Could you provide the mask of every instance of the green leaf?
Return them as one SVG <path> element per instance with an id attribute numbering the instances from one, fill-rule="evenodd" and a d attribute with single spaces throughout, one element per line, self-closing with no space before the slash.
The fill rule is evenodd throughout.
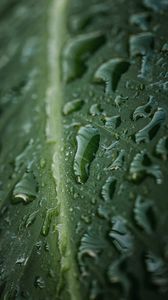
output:
<path id="1" fill-rule="evenodd" d="M 131 300 L 149 299 L 166 300 L 168 296 L 168 244 L 167 231 L 168 227 L 167 202 L 168 158 L 167 95 L 167 23 L 168 15 L 166 2 L 153 0 L 136 1 L 62 0 L 37 1 L 31 0 L 2 0 L 0 4 L 0 189 L 0 299 L 75 300 L 118 300 L 122 299 Z"/>

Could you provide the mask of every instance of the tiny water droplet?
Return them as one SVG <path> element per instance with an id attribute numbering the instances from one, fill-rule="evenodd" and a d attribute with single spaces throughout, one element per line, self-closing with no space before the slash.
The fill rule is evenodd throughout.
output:
<path id="1" fill-rule="evenodd" d="M 40 161 L 40 167 L 43 169 L 45 167 L 46 163 L 45 159 L 43 157 Z"/>
<path id="2" fill-rule="evenodd" d="M 34 286 L 37 288 L 38 288 L 42 289 L 45 288 L 45 282 L 43 278 L 38 276 L 35 278 Z"/>

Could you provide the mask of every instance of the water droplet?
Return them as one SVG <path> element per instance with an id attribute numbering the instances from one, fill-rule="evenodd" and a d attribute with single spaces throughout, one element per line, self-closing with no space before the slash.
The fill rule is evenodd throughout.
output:
<path id="1" fill-rule="evenodd" d="M 126 100 L 128 100 L 128 97 L 124 97 L 120 95 L 117 95 L 115 98 L 114 102 L 117 107 L 118 107 L 125 103 Z"/>
<path id="2" fill-rule="evenodd" d="M 154 45 L 154 36 L 152 33 L 148 32 L 144 33 L 141 33 L 134 35 L 130 37 L 130 53 L 132 58 L 133 58 L 140 55 L 141 57 L 142 55 L 141 69 L 140 74 L 137 76 L 145 79 L 150 79 L 151 81 L 152 71 L 151 73 L 152 66 L 152 62 L 153 54 L 152 56 Z"/>
<path id="3" fill-rule="evenodd" d="M 97 215 L 98 213 L 98 216 L 104 219 L 108 219 L 109 213 L 109 209 L 108 209 L 105 207 L 101 205 L 98 207 Z"/>
<path id="4" fill-rule="evenodd" d="M 31 139 L 28 144 L 28 145 L 26 144 L 25 148 L 22 153 L 17 156 L 15 160 L 15 172 L 19 172 L 19 170 L 23 164 L 25 164 L 26 161 L 27 163 L 27 159 L 29 156 L 29 154 L 32 150 L 32 146 L 34 142 L 33 139 Z M 29 163 L 30 165 L 30 160 Z"/>
<path id="5" fill-rule="evenodd" d="M 117 147 L 119 142 L 118 141 L 114 141 L 116 142 L 112 142 L 109 146 L 102 146 L 105 151 L 105 154 L 108 156 L 106 157 L 111 157 L 112 154 L 114 150 L 116 150 Z"/>
<path id="6" fill-rule="evenodd" d="M 37 194 L 37 183 L 34 176 L 32 172 L 26 172 L 21 179 L 16 185 L 13 191 L 12 203 L 17 203 L 22 202 L 26 204 L 32 201 L 36 198 Z"/>
<path id="7" fill-rule="evenodd" d="M 42 241 L 37 241 L 39 242 L 36 242 L 35 246 L 37 250 L 37 254 L 40 255 L 41 253 L 42 245 Z"/>
<path id="8" fill-rule="evenodd" d="M 137 224 L 149 234 L 152 233 L 155 227 L 156 223 L 154 207 L 154 203 L 150 200 L 143 198 L 139 195 L 138 195 L 135 202 L 134 211 L 134 217 Z"/>
<path id="9" fill-rule="evenodd" d="M 45 288 L 45 283 L 43 278 L 38 276 L 35 278 L 34 286 L 37 288 L 40 288 L 41 289 Z"/>
<path id="10" fill-rule="evenodd" d="M 149 100 L 145 105 L 139 106 L 136 108 L 133 114 L 133 120 L 138 120 L 140 118 L 145 118 L 149 117 L 153 114 L 157 107 L 157 102 L 153 96 L 149 96 Z"/>
<path id="11" fill-rule="evenodd" d="M 62 64 L 63 72 L 63 78 L 65 82 L 69 82 L 73 80 L 82 76 L 86 69 L 86 67 L 85 62 L 88 57 L 88 55 L 93 54 L 105 41 L 105 35 L 100 32 L 91 32 L 93 33 L 89 33 L 81 35 L 80 35 L 70 40 L 66 45 L 63 51 L 63 66 Z"/>
<path id="12" fill-rule="evenodd" d="M 135 57 L 135 56 L 139 55 L 143 56 L 149 54 L 153 50 L 154 46 L 154 35 L 152 33 L 148 32 L 146 33 L 141 33 L 134 35 L 130 37 L 130 51 L 131 57 Z"/>
<path id="13" fill-rule="evenodd" d="M 26 221 L 25 226 L 27 228 L 31 225 L 32 225 L 36 218 L 39 211 L 38 209 L 37 211 L 35 211 L 29 215 Z"/>
<path id="14" fill-rule="evenodd" d="M 144 5 L 148 8 L 150 8 L 155 11 L 157 12 L 161 12 L 167 10 L 168 8 L 168 1 L 166 0 L 143 0 Z"/>
<path id="15" fill-rule="evenodd" d="M 121 117 L 118 115 L 110 117 L 105 117 L 105 126 L 109 128 L 110 129 L 115 129 L 120 126 L 121 122 Z"/>
<path id="16" fill-rule="evenodd" d="M 73 100 L 69 102 L 66 103 L 63 108 L 63 113 L 64 115 L 68 115 L 72 113 L 73 112 L 80 110 L 84 104 L 84 101 L 80 99 L 77 99 Z"/>
<path id="17" fill-rule="evenodd" d="M 167 265 L 163 260 L 161 257 L 159 257 L 152 253 L 148 253 L 146 256 L 145 261 L 148 273 L 150 274 L 150 278 L 151 282 L 154 286 L 158 287 L 161 292 L 163 292 L 163 293 L 168 291 L 168 269 Z"/>
<path id="18" fill-rule="evenodd" d="M 112 218 L 112 229 L 109 234 L 113 241 L 113 243 L 119 252 L 123 253 L 127 252 L 131 252 L 133 251 L 134 243 L 134 239 L 132 235 L 128 229 L 126 220 L 122 217 L 120 216 L 116 216 Z"/>
<path id="19" fill-rule="evenodd" d="M 94 279 L 93 281 L 92 279 L 90 292 L 89 296 L 89 300 L 94 300 L 98 299 L 98 297 L 101 293 L 102 295 L 102 291 L 98 284 L 98 281 Z"/>
<path id="20" fill-rule="evenodd" d="M 40 162 L 40 166 L 43 170 L 44 166 L 45 168 L 46 162 L 44 158 L 41 158 Z"/>
<path id="21" fill-rule="evenodd" d="M 94 81 L 99 83 L 105 83 L 105 92 L 108 94 L 112 93 L 112 91 L 114 92 L 117 88 L 118 84 L 123 73 L 125 73 L 128 69 L 130 65 L 129 62 L 123 59 L 119 58 L 114 58 L 116 59 L 112 59 L 102 64 L 97 70 L 94 76 Z"/>
<path id="22" fill-rule="evenodd" d="M 89 170 L 91 163 L 95 157 L 97 151 L 99 147 L 100 137 L 99 131 L 95 128 L 90 125 L 86 125 L 88 126 L 82 127 L 79 130 L 76 138 L 77 142 L 77 149 L 74 160 L 74 172 L 76 176 L 79 183 L 84 183 L 87 181 L 89 174 Z"/>
<path id="23" fill-rule="evenodd" d="M 55 208 L 51 208 L 47 210 L 46 214 L 42 228 L 42 234 L 45 236 L 47 236 L 49 232 L 52 218 L 54 216 L 58 216 L 59 212 L 58 208 L 57 207 Z"/>
<path id="24" fill-rule="evenodd" d="M 124 298 L 121 299 L 128 299 L 129 292 L 130 288 L 130 280 L 126 270 L 127 266 L 127 257 L 125 256 L 121 256 L 121 257 L 114 261 L 110 266 L 108 270 L 108 277 L 110 281 L 113 285 L 116 284 L 120 286 L 124 295 Z"/>
<path id="25" fill-rule="evenodd" d="M 135 14 L 130 17 L 130 23 L 134 25 L 137 25 L 140 29 L 144 31 L 148 30 L 149 26 L 150 20 L 151 19 L 149 13 L 143 12 L 141 13 Z"/>
<path id="26" fill-rule="evenodd" d="M 149 124 L 147 125 L 142 129 L 138 131 L 135 135 L 135 137 L 136 143 L 147 142 L 145 143 L 150 142 L 150 140 L 154 138 L 159 129 L 161 125 L 165 120 L 166 116 L 164 109 L 160 108 L 158 108 Z"/>
<path id="27" fill-rule="evenodd" d="M 86 215 L 81 215 L 81 218 L 86 224 L 90 224 L 91 223 L 91 219 L 90 216 Z"/>
<path id="28" fill-rule="evenodd" d="M 90 232 L 84 234 L 81 240 L 81 243 L 79 249 L 78 257 L 80 264 L 82 263 L 83 265 L 82 260 L 83 256 L 85 255 L 89 256 L 93 258 L 96 258 L 98 254 L 102 252 L 102 251 L 105 247 L 106 244 L 103 238 L 102 239 L 102 235 L 98 234 L 99 233 L 93 230 L 88 231 Z"/>
<path id="29" fill-rule="evenodd" d="M 96 104 L 98 103 L 91 105 L 89 112 L 92 116 L 94 116 L 102 114 L 103 110 L 100 105 L 101 104 Z"/>
<path id="30" fill-rule="evenodd" d="M 166 42 L 162 47 L 162 51 L 164 52 L 168 52 L 168 42 Z"/>
<path id="31" fill-rule="evenodd" d="M 148 86 L 149 89 L 152 89 L 152 92 L 154 88 L 157 93 L 163 92 L 166 93 L 167 96 L 168 88 L 168 81 L 164 82 L 161 80 L 162 81 L 155 82 L 149 85 Z"/>
<path id="32" fill-rule="evenodd" d="M 144 84 L 138 81 L 134 80 L 127 80 L 125 85 L 127 89 L 139 92 L 143 90 L 144 90 L 145 86 Z"/>
<path id="33" fill-rule="evenodd" d="M 130 166 L 130 176 L 132 181 L 136 183 L 138 183 L 142 181 L 146 176 L 151 176 L 155 178 L 158 185 L 162 183 L 162 175 L 161 170 L 159 165 L 157 165 L 153 164 L 151 159 L 147 153 L 147 151 L 146 150 L 142 150 L 140 153 L 136 154 Z"/>
<path id="34" fill-rule="evenodd" d="M 166 136 L 161 138 L 156 146 L 156 154 L 161 157 L 162 157 L 163 160 L 167 160 L 168 154 L 168 137 Z"/>
<path id="35" fill-rule="evenodd" d="M 117 170 L 122 169 L 124 162 L 126 154 L 125 150 L 123 149 L 121 149 L 117 157 L 113 163 L 108 167 L 105 169 L 110 170 Z"/>
<path id="36" fill-rule="evenodd" d="M 107 201 L 111 201 L 113 197 L 115 191 L 116 185 L 116 178 L 115 178 L 111 176 L 109 176 L 106 181 L 102 188 L 102 189 L 101 193 L 104 200 Z"/>
<path id="37" fill-rule="evenodd" d="M 108 13 L 109 11 L 109 5 L 99 4 L 93 4 L 88 7 L 87 10 L 77 15 L 72 15 L 70 22 L 71 29 L 75 32 L 79 30 L 84 29 L 93 19 L 93 18 L 103 14 L 103 15 Z"/>
<path id="38" fill-rule="evenodd" d="M 23 255 L 22 257 L 20 257 L 16 260 L 16 264 L 23 265 L 25 266 L 27 264 L 28 258 L 29 257 L 25 258 Z"/>

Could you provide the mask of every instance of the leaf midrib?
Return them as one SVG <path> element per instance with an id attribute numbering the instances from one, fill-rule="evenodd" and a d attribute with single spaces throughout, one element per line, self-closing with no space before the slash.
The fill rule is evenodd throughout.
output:
<path id="1" fill-rule="evenodd" d="M 69 212 L 68 205 L 68 194 L 66 191 L 66 171 L 64 167 L 64 157 L 62 149 L 64 148 L 62 118 L 61 111 L 63 100 L 63 86 L 61 80 L 61 70 L 60 66 L 61 52 L 67 36 L 66 25 L 66 18 L 69 0 L 52 0 L 48 18 L 49 22 L 48 60 L 48 64 L 49 68 L 48 72 L 49 82 L 46 97 L 46 107 L 47 117 L 46 132 L 47 142 L 51 144 L 51 154 L 53 158 L 52 169 L 53 176 L 55 180 L 57 197 L 57 202 L 59 210 L 58 226 L 59 238 L 58 242 L 61 258 L 61 270 L 59 286 L 61 290 L 61 282 L 63 278 L 66 278 L 69 294 L 70 292 L 71 299 L 76 300 L 80 300 L 81 298 L 78 277 L 77 264 L 76 266 L 75 256 L 71 239 L 71 225 L 68 216 Z M 67 266 L 67 271 L 63 268 Z"/>

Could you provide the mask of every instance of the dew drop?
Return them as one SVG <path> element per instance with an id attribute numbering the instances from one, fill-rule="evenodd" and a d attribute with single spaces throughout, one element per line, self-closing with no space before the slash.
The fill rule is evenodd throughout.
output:
<path id="1" fill-rule="evenodd" d="M 107 202 L 112 200 L 115 190 L 116 186 L 116 178 L 115 178 L 111 176 L 109 176 L 106 181 L 102 188 L 102 189 L 101 193 L 104 200 L 107 201 Z"/>
<path id="2" fill-rule="evenodd" d="M 93 229 L 89 228 L 89 229 L 88 233 L 85 233 L 81 239 L 80 245 L 78 253 L 78 259 L 80 267 L 81 270 L 84 275 L 85 273 L 85 263 L 84 258 L 85 256 L 89 256 L 91 258 L 96 259 L 99 254 L 105 249 L 107 244 L 106 243 L 105 239 L 102 237 L 102 233 L 100 233 L 100 230 L 96 231 Z"/>
<path id="3" fill-rule="evenodd" d="M 113 142 L 108 146 L 104 146 L 103 144 L 102 148 L 104 149 L 105 153 L 106 156 L 107 154 L 107 157 L 111 157 L 112 154 L 115 149 L 116 151 L 119 142 L 117 141 Z"/>
<path id="4" fill-rule="evenodd" d="M 135 14 L 130 17 L 130 23 L 137 26 L 142 30 L 144 31 L 148 30 L 149 26 L 150 18 L 151 20 L 149 13 L 143 12 L 141 13 Z"/>
<path id="5" fill-rule="evenodd" d="M 95 280 L 92 280 L 90 292 L 89 296 L 89 300 L 94 300 L 98 299 L 98 297 L 101 293 L 102 295 L 102 292 L 98 284 L 98 281 L 94 279 Z"/>
<path id="6" fill-rule="evenodd" d="M 35 220 L 39 211 L 38 209 L 37 211 L 35 211 L 29 215 L 26 221 L 25 226 L 27 228 L 34 223 Z"/>
<path id="7" fill-rule="evenodd" d="M 164 52 L 168 52 L 168 42 L 166 42 L 162 47 L 162 51 Z"/>
<path id="8" fill-rule="evenodd" d="M 115 58 L 107 61 L 100 66 L 97 70 L 94 76 L 94 82 L 100 83 L 104 83 L 105 85 L 105 93 L 109 94 L 113 92 L 117 89 L 118 84 L 123 73 L 125 73 L 128 69 L 130 65 L 129 62 L 123 59 L 119 58 Z"/>
<path id="9" fill-rule="evenodd" d="M 105 169 L 107 170 L 117 170 L 122 169 L 124 162 L 126 154 L 125 150 L 123 149 L 121 149 L 120 152 L 119 152 L 117 157 L 114 161 L 110 166 Z"/>
<path id="10" fill-rule="evenodd" d="M 109 234 L 113 241 L 113 243 L 119 252 L 123 253 L 127 252 L 131 252 L 133 251 L 134 243 L 134 239 L 130 231 L 128 230 L 126 221 L 123 217 L 119 216 L 116 216 L 112 218 L 112 229 Z"/>
<path id="11" fill-rule="evenodd" d="M 153 231 L 155 227 L 156 223 L 154 207 L 154 203 L 150 200 L 143 198 L 139 195 L 138 195 L 135 202 L 134 211 L 134 217 L 136 222 L 140 227 L 146 231 L 146 233 L 151 234 Z"/>
<path id="12" fill-rule="evenodd" d="M 133 120 L 138 120 L 140 118 L 145 118 L 149 117 L 153 114 L 157 107 L 157 102 L 153 96 L 151 96 L 150 95 L 149 100 L 145 105 L 139 106 L 136 108 L 133 114 Z"/>
<path id="13" fill-rule="evenodd" d="M 168 291 L 168 269 L 167 265 L 163 260 L 162 258 L 150 252 L 146 256 L 145 261 L 147 269 L 147 271 L 150 275 L 150 279 L 152 284 L 158 288 L 163 293 Z"/>
<path id="14" fill-rule="evenodd" d="M 168 154 L 168 137 L 166 136 L 164 137 L 162 137 L 159 141 L 156 146 L 156 154 L 162 158 L 163 160 L 167 160 Z"/>
<path id="15" fill-rule="evenodd" d="M 34 286 L 37 288 L 38 288 L 42 289 L 45 288 L 45 282 L 43 278 L 38 276 L 35 278 Z"/>
<path id="16" fill-rule="evenodd" d="M 105 207 L 101 205 L 98 207 L 97 213 L 99 217 L 104 219 L 108 219 L 109 214 L 109 210 Z"/>
<path id="17" fill-rule="evenodd" d="M 140 153 L 136 154 L 130 166 L 130 178 L 133 182 L 138 183 L 139 183 L 148 176 L 151 176 L 155 178 L 157 184 L 161 184 L 163 179 L 162 177 L 162 173 L 159 165 L 157 165 L 153 164 L 151 159 L 146 150 L 142 150 Z"/>
<path id="18" fill-rule="evenodd" d="M 130 54 L 132 58 L 136 57 L 137 56 L 141 56 L 142 58 L 141 65 L 141 69 L 140 73 L 138 77 L 151 80 L 152 72 L 151 73 L 152 65 L 152 60 L 153 54 L 152 56 L 154 45 L 154 36 L 152 33 L 148 32 L 144 33 L 141 33 L 134 35 L 130 37 Z"/>
<path id="19" fill-rule="evenodd" d="M 85 183 L 87 180 L 89 176 L 89 172 L 90 166 L 92 162 L 95 157 L 97 151 L 98 151 L 100 139 L 100 134 L 97 128 L 95 128 L 90 125 L 86 125 L 85 127 L 81 127 L 78 132 L 76 139 L 77 141 L 77 149 L 74 160 L 74 172 L 78 183 Z"/>
<path id="20" fill-rule="evenodd" d="M 105 35 L 100 32 L 91 32 L 93 33 L 88 33 L 81 35 L 78 36 L 72 39 L 66 44 L 64 49 L 63 52 L 63 62 L 62 66 L 63 72 L 63 78 L 65 82 L 69 82 L 77 78 L 81 77 L 86 70 L 86 67 L 85 62 L 88 57 L 88 53 L 90 55 L 94 53 L 105 41 Z"/>
<path id="21" fill-rule="evenodd" d="M 59 213 L 58 208 L 51 208 L 47 210 L 46 214 L 42 228 L 42 234 L 45 236 L 47 236 L 49 232 L 51 223 L 52 217 L 57 216 L 58 216 Z"/>
<path id="22" fill-rule="evenodd" d="M 103 15 L 108 13 L 109 11 L 109 7 L 108 5 L 100 4 L 93 4 L 95 5 L 90 5 L 87 10 L 78 15 L 74 15 L 72 16 L 70 25 L 72 30 L 75 32 L 77 32 L 77 31 L 85 28 L 93 19 L 93 18 L 98 16 L 99 15 Z"/>
<path id="23" fill-rule="evenodd" d="M 77 99 L 73 100 L 69 102 L 66 103 L 63 108 L 63 113 L 64 115 L 68 115 L 72 113 L 73 112 L 80 110 L 84 104 L 84 101 L 80 99 Z"/>
<path id="24" fill-rule="evenodd" d="M 146 33 L 141 33 L 134 35 L 130 37 L 130 51 L 131 57 L 135 57 L 135 56 L 139 55 L 143 56 L 149 54 L 153 50 L 154 44 L 154 37 L 152 33 L 148 32 Z"/>
<path id="25" fill-rule="evenodd" d="M 115 129 L 120 126 L 121 122 L 121 117 L 119 115 L 115 115 L 117 116 L 107 117 L 105 119 L 105 126 L 110 129 Z"/>
<path id="26" fill-rule="evenodd" d="M 90 110 L 89 111 L 90 115 L 94 116 L 102 114 L 103 110 L 100 105 L 101 104 L 96 104 L 98 103 L 91 105 Z"/>
<path id="27" fill-rule="evenodd" d="M 128 299 L 128 296 L 130 288 L 130 280 L 129 278 L 126 270 L 127 266 L 127 257 L 123 255 L 124 256 L 122 256 L 110 264 L 110 266 L 108 270 L 108 277 L 110 281 L 113 285 L 115 284 L 120 286 L 124 294 L 124 298 L 121 299 Z"/>
<path id="28" fill-rule="evenodd" d="M 135 139 L 136 143 L 146 142 L 146 143 L 150 142 L 150 140 L 154 138 L 159 129 L 161 125 L 165 120 L 166 116 L 164 109 L 160 108 L 158 108 L 149 124 L 147 125 L 142 129 L 138 131 L 135 135 Z"/>
<path id="29" fill-rule="evenodd" d="M 13 191 L 12 203 L 17 203 L 22 202 L 26 204 L 32 201 L 36 198 L 37 194 L 37 183 L 34 176 L 32 172 L 26 172 L 21 179 L 16 185 Z"/>
<path id="30" fill-rule="evenodd" d="M 45 159 L 43 157 L 40 161 L 40 167 L 43 169 L 45 167 L 46 163 Z"/>
<path id="31" fill-rule="evenodd" d="M 161 12 L 167 10 L 168 8 L 168 1 L 166 0 L 143 0 L 144 5 L 148 8 L 150 8 L 155 11 L 157 12 Z"/>
<path id="32" fill-rule="evenodd" d="M 120 95 L 117 95 L 115 98 L 114 102 L 117 107 L 118 107 L 125 103 L 126 100 L 128 100 L 128 97 L 124 97 Z"/>
<path id="33" fill-rule="evenodd" d="M 28 258 L 26 258 L 23 256 L 21 257 L 20 257 L 16 260 L 16 264 L 22 265 L 26 265 L 26 264 L 28 260 Z"/>

